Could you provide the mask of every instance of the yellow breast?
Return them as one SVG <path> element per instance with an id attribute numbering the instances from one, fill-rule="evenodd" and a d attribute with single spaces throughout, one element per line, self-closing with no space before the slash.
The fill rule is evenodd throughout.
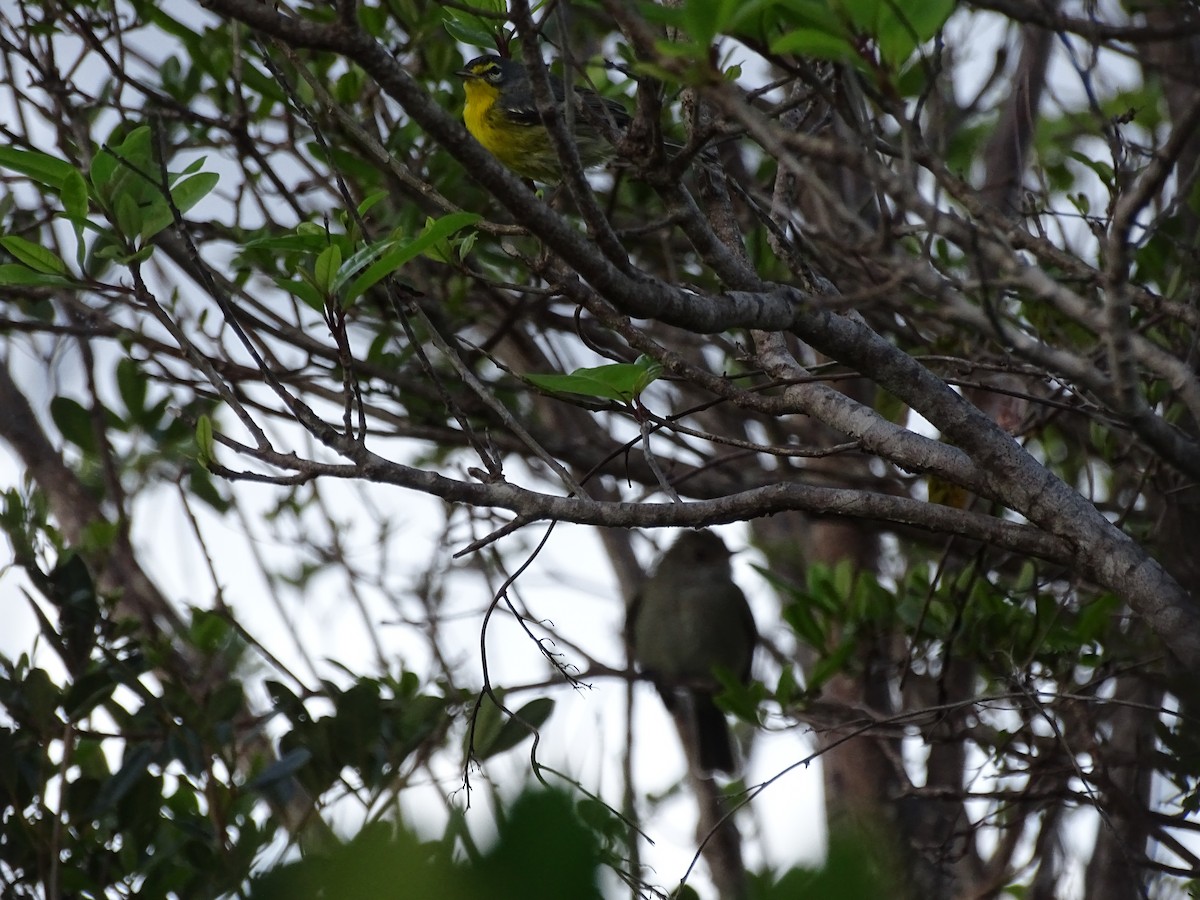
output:
<path id="1" fill-rule="evenodd" d="M 463 116 L 466 126 L 472 135 L 490 151 L 494 153 L 493 145 L 495 140 L 494 130 L 488 120 L 488 113 L 500 94 L 499 90 L 483 81 L 473 79 L 465 82 L 464 87 L 466 99 Z"/>
<path id="2" fill-rule="evenodd" d="M 495 105 L 501 91 L 483 80 L 470 79 L 464 83 L 466 101 L 463 116 L 466 127 L 479 143 L 501 162 L 521 176 L 544 182 L 558 180 L 558 166 L 548 134 L 542 126 L 508 121 Z"/>

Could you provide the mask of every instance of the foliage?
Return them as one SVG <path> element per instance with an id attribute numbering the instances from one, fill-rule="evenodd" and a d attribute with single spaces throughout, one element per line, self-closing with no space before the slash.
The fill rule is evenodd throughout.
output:
<path id="1" fill-rule="evenodd" d="M 0 525 L 13 549 L 0 606 L 29 612 L 37 635 L 3 655 L 0 676 L 0 886 L 6 896 L 657 896 L 676 880 L 646 843 L 684 788 L 696 797 L 708 879 L 728 897 L 881 896 L 898 881 L 918 896 L 1054 896 L 1078 868 L 1091 898 L 1169 895 L 1200 875 L 1186 839 L 1200 807 L 1195 672 L 1200 666 L 1200 574 L 1189 539 L 1200 524 L 1200 381 L 1197 377 L 1198 96 L 1179 58 L 1195 28 L 1194 11 L 1133 10 L 1108 22 L 1041 4 L 842 0 L 524 3 L 151 3 L 25 3 L 0 13 L 6 103 L 0 159 L 0 437 L 21 470 L 6 483 Z M 731 525 L 755 547 L 762 652 L 752 685 L 725 678 L 718 702 L 757 743 L 786 747 L 789 771 L 822 760 L 831 836 L 817 871 L 759 852 L 759 872 L 743 872 L 737 834 L 716 822 L 740 802 L 768 806 L 785 792 L 773 771 L 747 794 L 687 776 L 660 792 L 611 737 L 629 721 L 601 704 L 625 700 L 616 587 L 595 620 L 577 586 L 600 568 L 561 541 L 558 522 L 602 530 L 622 588 L 635 589 L 653 529 Z M 562 185 L 525 185 L 465 135 L 456 69 L 478 51 L 514 56 L 624 105 L 635 115 L 606 172 L 579 172 L 564 158 Z M 1096 841 L 1064 860 L 1062 836 L 1094 815 Z M 567 140 L 573 116 L 561 109 L 545 122 Z M 590 697 L 606 712 L 579 728 Z"/>

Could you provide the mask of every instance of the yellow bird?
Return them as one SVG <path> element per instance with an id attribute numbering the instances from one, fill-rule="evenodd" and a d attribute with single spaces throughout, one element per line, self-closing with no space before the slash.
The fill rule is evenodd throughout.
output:
<path id="1" fill-rule="evenodd" d="M 472 60 L 456 73 L 464 80 L 465 97 L 464 121 L 469 132 L 504 165 L 522 177 L 544 183 L 553 183 L 561 180 L 561 165 L 554 144 L 539 115 L 528 71 L 523 64 L 494 55 L 485 55 Z M 605 121 L 619 130 L 627 126 L 631 118 L 624 107 L 589 90 L 578 88 L 573 91 L 573 107 L 568 118 L 565 102 L 566 92 L 561 80 L 551 75 L 550 85 L 562 119 L 571 127 L 580 159 L 585 169 L 600 165 L 612 158 L 615 149 L 602 133 Z"/>

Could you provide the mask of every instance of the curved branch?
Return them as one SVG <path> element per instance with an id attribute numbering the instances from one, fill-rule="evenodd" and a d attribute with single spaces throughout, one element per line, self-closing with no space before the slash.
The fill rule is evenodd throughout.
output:
<path id="1" fill-rule="evenodd" d="M 629 315 L 655 319 L 705 334 L 741 327 L 792 331 L 820 351 L 854 367 L 921 413 L 983 470 L 993 494 L 1071 547 L 1074 571 L 1122 594 L 1185 666 L 1200 667 L 1200 613 L 1191 597 L 1138 545 L 1114 526 L 1091 504 L 1036 461 L 1007 434 L 941 380 L 862 323 L 818 307 L 810 297 L 793 288 L 762 285 L 718 297 L 701 295 L 653 280 L 632 278 L 595 251 L 588 238 L 542 203 L 467 134 L 374 38 L 359 29 L 289 18 L 250 0 L 211 0 L 211 8 L 297 45 L 340 52 L 355 59 L 448 152 L 467 166 L 472 176 L 603 296 Z M 370 478 L 383 475 L 361 447 L 356 460 Z M 728 85 L 714 85 L 710 95 L 729 106 Z M 815 151 L 829 152 L 828 145 L 806 138 Z M 763 125 L 744 107 L 746 124 Z M 624 524 L 619 517 L 595 524 Z M 880 176 L 892 180 L 897 177 L 883 169 Z M 423 472 L 420 479 L 440 478 Z"/>

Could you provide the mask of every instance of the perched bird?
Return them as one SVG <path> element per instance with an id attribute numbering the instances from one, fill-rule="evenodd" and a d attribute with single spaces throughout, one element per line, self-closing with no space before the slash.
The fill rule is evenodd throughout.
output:
<path id="1" fill-rule="evenodd" d="M 712 698 L 721 689 L 713 668 L 722 667 L 741 681 L 749 681 L 751 664 L 758 635 L 746 598 L 731 577 L 730 554 L 720 537 L 709 531 L 684 532 L 665 553 L 628 610 L 627 635 L 634 660 L 655 684 L 666 706 L 692 734 L 696 764 L 701 771 L 719 770 L 731 773 L 734 769 L 733 747 L 725 717 Z"/>
<path id="2" fill-rule="evenodd" d="M 528 71 L 522 63 L 486 54 L 471 61 L 455 74 L 463 78 L 466 101 L 463 115 L 468 131 L 502 163 L 522 177 L 545 183 L 557 182 L 561 177 L 560 161 L 553 142 L 540 117 Z M 614 149 L 603 133 L 604 121 L 623 129 L 631 119 L 623 106 L 586 89 L 576 88 L 573 92 L 573 105 L 568 117 L 565 103 L 566 91 L 560 79 L 550 75 L 551 89 L 562 120 L 569 125 L 584 169 L 600 165 L 613 157 Z"/>

